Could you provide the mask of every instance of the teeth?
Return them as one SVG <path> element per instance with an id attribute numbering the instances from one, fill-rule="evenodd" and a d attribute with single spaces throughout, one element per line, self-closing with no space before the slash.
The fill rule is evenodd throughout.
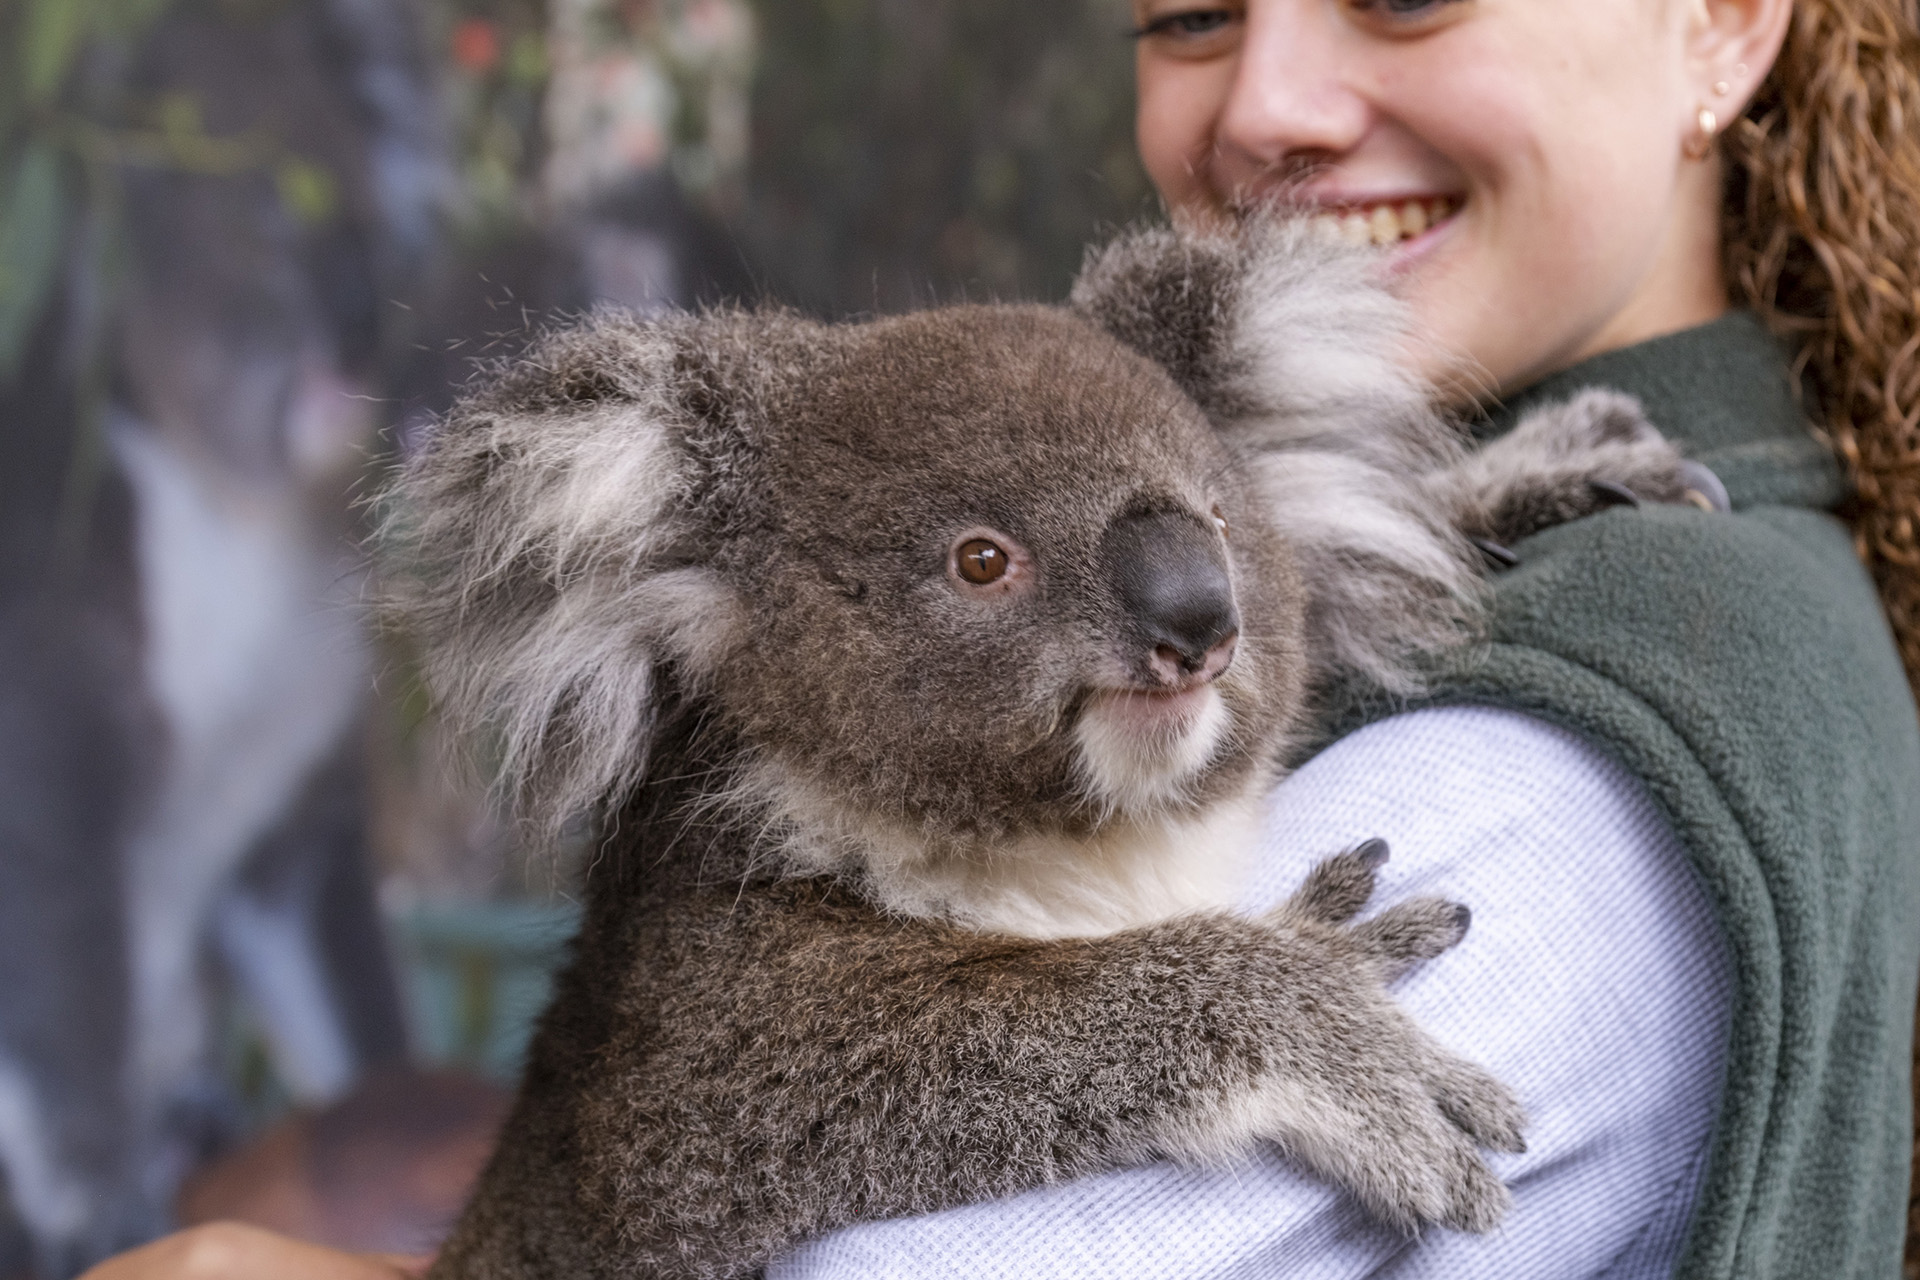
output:
<path id="1" fill-rule="evenodd" d="M 1408 200 L 1397 205 L 1383 204 L 1351 209 L 1343 213 L 1326 213 L 1315 216 L 1311 221 L 1312 228 L 1324 239 L 1357 247 L 1365 245 L 1386 246 L 1417 236 L 1450 216 L 1458 207 L 1452 198 L 1440 197 L 1428 200 Z"/>
<path id="2" fill-rule="evenodd" d="M 1382 205 L 1375 207 L 1369 220 L 1372 242 L 1377 245 L 1387 245 L 1395 243 L 1401 238 L 1401 217 L 1391 206 Z"/>

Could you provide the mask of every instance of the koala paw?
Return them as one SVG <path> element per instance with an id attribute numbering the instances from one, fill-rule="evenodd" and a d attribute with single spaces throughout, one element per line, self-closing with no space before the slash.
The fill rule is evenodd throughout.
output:
<path id="1" fill-rule="evenodd" d="M 1355 924 L 1352 920 L 1369 899 L 1387 846 L 1374 840 L 1316 866 L 1301 889 L 1269 917 L 1284 934 L 1320 941 L 1326 974 L 1337 978 L 1289 1022 L 1289 1042 L 1275 1059 L 1290 1069 L 1271 1073 L 1256 1088 L 1257 1130 L 1316 1173 L 1352 1191 L 1378 1217 L 1410 1232 L 1429 1222 L 1476 1233 L 1493 1229 L 1511 1204 L 1508 1190 L 1486 1165 L 1479 1151 L 1524 1152 L 1524 1114 L 1513 1094 L 1487 1071 L 1447 1050 L 1421 1030 L 1385 993 L 1385 984 L 1414 964 L 1441 954 L 1465 937 L 1471 913 L 1462 905 L 1431 898 L 1410 900 Z"/>
<path id="2" fill-rule="evenodd" d="M 1649 421 L 1635 399 L 1617 392 L 1593 389 L 1527 415 L 1511 432 L 1487 444 L 1465 462 L 1443 473 L 1441 483 L 1459 513 L 1460 530 L 1476 541 L 1504 544 L 1613 506 L 1685 502 L 1726 510 L 1725 493 L 1709 470 L 1686 459 Z"/>

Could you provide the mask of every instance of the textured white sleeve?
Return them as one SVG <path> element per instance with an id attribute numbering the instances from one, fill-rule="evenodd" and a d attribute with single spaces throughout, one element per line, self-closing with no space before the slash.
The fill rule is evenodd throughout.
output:
<path id="1" fill-rule="evenodd" d="M 1202 1172 L 1160 1164 L 930 1216 L 854 1227 L 816 1242 L 769 1270 L 769 1280 L 930 1280 L 934 1277 L 1272 1278 L 1467 1277 L 1667 1277 L 1676 1259 L 1703 1171 L 1720 1085 L 1731 980 L 1718 924 L 1677 838 L 1636 779 L 1583 740 L 1531 717 L 1492 708 L 1448 708 L 1407 713 L 1367 727 L 1327 749 L 1279 787 L 1247 905 L 1256 909 L 1285 897 L 1318 859 L 1374 835 L 1392 844 L 1377 906 L 1430 893 L 1467 903 L 1475 912 L 1469 936 L 1454 950 L 1414 971 L 1395 990 L 1417 1019 L 1444 1042 L 1488 1066 L 1517 1091 L 1529 1114 L 1528 1153 L 1491 1161 L 1513 1190 L 1516 1208 L 1497 1232 L 1483 1238 L 1436 1229 L 1411 1240 L 1373 1222 L 1351 1201 L 1268 1154 L 1234 1170 Z"/>

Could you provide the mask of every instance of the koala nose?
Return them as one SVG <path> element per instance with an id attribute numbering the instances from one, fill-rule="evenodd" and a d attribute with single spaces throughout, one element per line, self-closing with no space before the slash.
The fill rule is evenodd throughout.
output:
<path id="1" fill-rule="evenodd" d="M 1150 668 L 1164 681 L 1173 682 L 1202 672 L 1210 679 L 1229 662 L 1239 625 L 1227 564 L 1217 531 L 1180 512 L 1123 517 L 1109 528 L 1103 544 L 1103 560 Z"/>

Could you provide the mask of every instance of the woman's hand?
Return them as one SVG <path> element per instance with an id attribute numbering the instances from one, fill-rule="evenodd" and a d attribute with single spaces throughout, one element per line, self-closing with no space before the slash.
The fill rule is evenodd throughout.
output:
<path id="1" fill-rule="evenodd" d="M 192 1227 L 105 1261 L 83 1275 L 80 1280 L 419 1280 L 431 1262 L 431 1258 L 347 1253 L 289 1238 L 260 1228 L 233 1222 L 216 1222 Z"/>

